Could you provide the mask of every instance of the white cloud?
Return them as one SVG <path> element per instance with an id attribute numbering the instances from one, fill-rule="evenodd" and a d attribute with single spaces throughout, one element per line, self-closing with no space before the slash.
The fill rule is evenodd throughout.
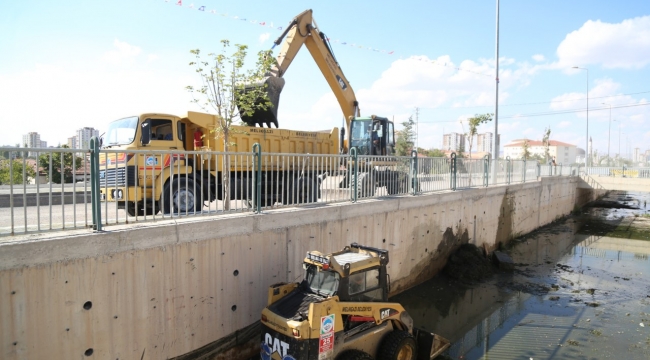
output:
<path id="1" fill-rule="evenodd" d="M 140 48 L 116 41 L 115 46 L 117 50 L 108 52 L 108 59 L 118 61 L 121 65 L 118 70 L 109 67 L 99 72 L 96 67 L 88 69 L 44 64 L 39 64 L 27 71 L 16 73 L 0 75 L 0 107 L 3 111 L 0 115 L 0 124 L 15 123 L 10 134 L 0 134 L 0 144 L 14 144 L 20 141 L 20 136 L 31 131 L 39 132 L 48 145 L 55 146 L 60 143 L 65 144 L 67 138 L 74 135 L 77 129 L 87 126 L 103 131 L 109 121 L 147 111 L 154 111 L 181 114 L 191 109 L 189 93 L 183 88 L 196 80 L 190 68 L 185 72 L 158 72 L 148 64 L 145 58 L 138 59 Z M 106 56 L 95 58 L 107 60 Z M 48 110 L 45 117 L 43 108 Z M 131 59 L 125 63 L 124 59 Z"/>
<path id="2" fill-rule="evenodd" d="M 159 56 L 155 54 L 149 54 L 147 57 L 147 62 L 151 63 L 152 62 L 157 61 L 159 58 Z"/>
<path id="3" fill-rule="evenodd" d="M 558 123 L 557 127 L 560 128 L 566 128 L 572 125 L 572 123 L 568 121 L 560 121 L 562 122 Z"/>
<path id="4" fill-rule="evenodd" d="M 115 39 L 113 45 L 115 49 L 107 52 L 102 56 L 102 60 L 110 64 L 121 64 L 131 62 L 141 53 L 141 49 L 139 47 L 131 45 L 125 42 L 120 41 L 117 39 Z"/>
<path id="5" fill-rule="evenodd" d="M 532 56 L 533 60 L 538 61 L 536 62 L 541 62 L 545 60 L 545 59 L 544 55 L 540 54 L 536 54 Z"/>
<path id="6" fill-rule="evenodd" d="M 650 15 L 626 20 L 615 24 L 589 20 L 579 29 L 568 34 L 557 48 L 558 61 L 557 68 L 569 68 L 573 66 L 593 64 L 599 64 L 606 68 L 641 68 L 650 63 Z"/>
<path id="7" fill-rule="evenodd" d="M 261 44 L 267 41 L 270 37 L 270 33 L 267 32 L 267 33 L 260 34 L 259 39 L 259 43 Z"/>

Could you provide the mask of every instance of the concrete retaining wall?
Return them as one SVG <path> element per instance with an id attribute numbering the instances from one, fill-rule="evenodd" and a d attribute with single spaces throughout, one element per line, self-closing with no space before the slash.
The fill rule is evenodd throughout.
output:
<path id="1" fill-rule="evenodd" d="M 250 214 L 159 222 L 155 224 L 126 226 L 95 234 L 79 231 L 55 238 L 26 238 L 0 243 L 0 359 L 60 359 L 83 358 L 85 353 L 101 359 L 162 359 L 175 357 L 192 358 L 193 351 L 203 347 L 202 358 L 216 358 L 209 355 L 226 339 L 257 322 L 266 299 L 268 285 L 282 281 L 295 281 L 302 277 L 301 262 L 307 250 L 336 251 L 353 241 L 390 250 L 389 270 L 393 292 L 397 293 L 431 277 L 443 267 L 449 253 L 464 241 L 494 249 L 497 243 L 530 231 L 568 213 L 597 194 L 585 189 L 577 191 L 577 178 L 544 178 L 539 182 L 489 188 L 363 201 L 356 204 L 329 204 L 310 208 L 277 210 L 260 215 Z"/>

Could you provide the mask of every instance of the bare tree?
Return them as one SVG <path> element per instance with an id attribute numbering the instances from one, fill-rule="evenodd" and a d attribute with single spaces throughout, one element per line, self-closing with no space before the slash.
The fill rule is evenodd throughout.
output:
<path id="1" fill-rule="evenodd" d="M 550 145 L 550 137 L 551 131 L 550 127 L 546 128 L 545 129 L 544 134 L 542 140 L 542 141 L 544 148 L 545 161 L 548 163 L 550 155 L 549 149 Z"/>
<path id="2" fill-rule="evenodd" d="M 189 63 L 201 77 L 201 87 L 187 86 L 186 88 L 194 97 L 193 102 L 209 113 L 217 113 L 218 123 L 211 135 L 223 139 L 224 152 L 228 152 L 231 146 L 237 145 L 229 140 L 231 132 L 236 131 L 233 127 L 233 122 L 243 115 L 250 116 L 257 110 L 265 110 L 272 106 L 266 91 L 266 86 L 255 86 L 247 87 L 246 84 L 258 84 L 263 83 L 267 74 L 275 60 L 271 55 L 270 51 L 260 51 L 257 55 L 257 62 L 255 67 L 251 69 L 245 69 L 245 61 L 248 49 L 246 45 L 235 44 L 232 50 L 229 40 L 221 40 L 222 48 L 219 53 L 209 53 L 205 60 L 198 49 L 189 51 L 195 56 L 195 61 Z M 229 209 L 230 199 L 230 156 L 224 156 L 222 173 L 223 202 L 225 210 Z"/>
<path id="3" fill-rule="evenodd" d="M 526 160 L 531 156 L 529 143 L 527 139 L 524 139 L 524 141 L 522 145 L 522 157 L 525 161 Z"/>

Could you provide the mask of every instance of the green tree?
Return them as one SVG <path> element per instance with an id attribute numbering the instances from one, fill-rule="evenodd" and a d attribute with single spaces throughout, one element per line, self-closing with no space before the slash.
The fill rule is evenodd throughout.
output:
<path id="1" fill-rule="evenodd" d="M 52 174 L 51 183 L 59 184 L 63 181 L 65 183 L 70 183 L 74 181 L 74 172 L 82 166 L 83 162 L 82 158 L 74 155 L 74 153 L 68 152 L 53 152 L 40 155 L 38 160 L 38 164 L 49 176 L 50 170 L 50 165 L 51 163 Z M 66 149 L 70 148 L 66 145 L 62 145 L 60 148 Z"/>
<path id="2" fill-rule="evenodd" d="M 525 160 L 529 159 L 531 156 L 529 143 L 527 139 L 524 139 L 524 141 L 522 145 L 522 158 Z"/>
<path id="3" fill-rule="evenodd" d="M 233 127 L 235 119 L 241 119 L 241 115 L 252 116 L 256 111 L 268 109 L 272 105 L 266 91 L 266 86 L 254 86 L 246 87 L 245 84 L 261 84 L 265 80 L 265 76 L 270 70 L 275 60 L 271 55 L 271 51 L 260 51 L 257 55 L 257 63 L 253 69 L 245 69 L 245 62 L 248 46 L 235 43 L 233 50 L 228 40 L 221 40 L 222 48 L 219 53 L 209 53 L 206 58 L 202 57 L 199 49 L 189 51 L 196 57 L 190 64 L 201 79 L 201 87 L 187 86 L 186 88 L 194 97 L 193 102 L 209 113 L 216 113 L 219 121 L 213 133 L 214 137 L 223 139 L 224 149 L 227 153 L 236 144 L 230 141 L 230 134 L 234 131 Z M 228 210 L 230 202 L 230 157 L 226 156 L 223 162 L 222 181 L 224 210 Z M 237 149 L 241 151 L 249 151 L 250 149 Z"/>
<path id="4" fill-rule="evenodd" d="M 550 155 L 549 149 L 550 145 L 550 137 L 551 131 L 550 127 L 546 128 L 545 129 L 544 134 L 542 139 L 543 147 L 544 145 L 544 150 L 545 162 L 548 163 Z"/>
<path id="5" fill-rule="evenodd" d="M 397 137 L 396 144 L 396 156 L 409 156 L 411 151 L 414 146 L 415 133 L 414 129 L 415 123 L 411 115 L 408 120 L 402 123 L 403 129 L 399 133 Z"/>
<path id="6" fill-rule="evenodd" d="M 426 151 L 426 156 L 431 157 L 446 157 L 445 151 L 438 149 L 433 148 Z"/>
<path id="7" fill-rule="evenodd" d="M 475 116 L 468 119 L 468 124 L 469 128 L 467 133 L 469 146 L 469 158 L 471 158 L 472 150 L 473 138 L 477 133 L 477 129 L 479 125 L 486 123 L 492 120 L 494 114 L 490 113 L 484 114 L 475 114 Z"/>
<path id="8" fill-rule="evenodd" d="M 29 164 L 25 163 L 25 172 L 23 177 L 23 168 L 24 160 L 0 160 L 0 185 L 15 184 L 22 184 L 28 182 L 30 178 L 35 178 L 35 171 L 33 167 Z"/>

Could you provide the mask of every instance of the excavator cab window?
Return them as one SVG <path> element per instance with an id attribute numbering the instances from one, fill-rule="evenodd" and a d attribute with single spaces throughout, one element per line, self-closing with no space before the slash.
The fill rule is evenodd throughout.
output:
<path id="1" fill-rule="evenodd" d="M 371 138 L 373 135 L 372 129 L 372 125 L 370 120 L 361 120 L 355 119 L 351 122 L 350 129 L 350 148 L 357 147 L 357 154 L 362 155 L 366 155 L 370 154 L 371 148 Z"/>

